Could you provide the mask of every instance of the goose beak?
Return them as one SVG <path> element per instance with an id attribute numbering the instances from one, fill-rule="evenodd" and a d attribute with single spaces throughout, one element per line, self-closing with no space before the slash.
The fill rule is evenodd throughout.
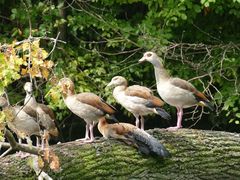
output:
<path id="1" fill-rule="evenodd" d="M 106 87 L 112 87 L 113 85 L 112 80 L 109 84 L 108 83 Z"/>
<path id="2" fill-rule="evenodd" d="M 147 58 L 143 57 L 137 62 L 142 63 L 146 61 L 146 59 Z"/>

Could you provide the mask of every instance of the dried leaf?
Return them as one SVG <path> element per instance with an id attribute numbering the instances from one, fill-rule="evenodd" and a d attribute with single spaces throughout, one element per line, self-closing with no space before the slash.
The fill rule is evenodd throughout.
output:
<path id="1" fill-rule="evenodd" d="M 54 66 L 54 62 L 50 60 L 49 61 L 45 61 L 44 64 L 45 67 L 49 69 L 53 67 Z"/>
<path id="2" fill-rule="evenodd" d="M 41 70 L 42 77 L 46 79 L 47 80 L 49 75 L 49 71 L 46 67 L 42 67 L 40 68 Z"/>
<path id="3" fill-rule="evenodd" d="M 39 41 L 40 43 L 40 39 L 35 40 L 33 43 L 32 43 L 34 47 L 33 49 L 38 48 L 39 48 L 39 43 L 40 45 Z"/>
<path id="4" fill-rule="evenodd" d="M 45 148 L 44 151 L 44 160 L 49 163 L 50 159 L 50 149 L 49 148 Z"/>
<path id="5" fill-rule="evenodd" d="M 28 42 L 26 42 L 22 44 L 22 48 L 23 52 L 27 50 L 29 50 L 30 47 Z"/>
<path id="6" fill-rule="evenodd" d="M 60 164 L 58 156 L 51 150 L 48 148 L 47 147 L 44 151 L 44 161 L 49 163 L 49 166 L 52 170 L 57 171 L 60 169 Z"/>
<path id="7" fill-rule="evenodd" d="M 23 76 L 27 74 L 28 72 L 27 68 L 22 68 L 21 71 L 21 75 Z"/>
<path id="8" fill-rule="evenodd" d="M 43 60 L 36 57 L 33 57 L 32 60 L 32 64 L 33 66 L 38 65 L 43 65 L 44 61 Z"/>
<path id="9" fill-rule="evenodd" d="M 48 54 L 47 51 L 46 51 L 43 49 L 39 49 L 38 53 L 38 57 L 39 59 L 43 59 L 47 58 Z"/>
<path id="10" fill-rule="evenodd" d="M 58 156 L 53 153 L 51 156 L 50 168 L 55 171 L 59 171 L 60 167 L 60 164 Z"/>
<path id="11" fill-rule="evenodd" d="M 32 77 L 42 77 L 42 76 L 38 67 L 34 66 L 31 68 L 30 68 L 28 72 L 30 73 Z"/>

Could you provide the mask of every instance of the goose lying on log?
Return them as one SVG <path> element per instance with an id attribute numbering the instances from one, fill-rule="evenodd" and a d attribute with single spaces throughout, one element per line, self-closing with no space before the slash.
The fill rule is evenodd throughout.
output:
<path id="1" fill-rule="evenodd" d="M 208 100 L 204 94 L 200 92 L 190 83 L 185 80 L 178 78 L 171 77 L 166 70 L 165 68 L 164 70 L 163 62 L 162 58 L 158 57 L 156 53 L 152 52 L 146 52 L 143 56 L 139 61 L 140 63 L 146 61 L 150 62 L 154 67 L 156 81 L 157 85 L 157 89 L 160 96 L 166 103 L 177 108 L 177 126 L 168 128 L 168 130 L 176 130 L 182 127 L 182 124 L 183 108 L 193 107 L 191 106 L 199 105 L 208 107 L 210 110 L 214 110 L 214 107 L 212 103 Z"/>
<path id="2" fill-rule="evenodd" d="M 115 108 L 105 102 L 98 96 L 92 93 L 86 92 L 75 94 L 74 89 L 74 83 L 68 78 L 62 78 L 59 82 L 59 84 L 63 97 L 65 103 L 68 108 L 75 114 L 81 118 L 86 122 L 86 125 L 85 138 L 81 139 L 79 139 L 85 142 L 90 142 L 94 141 L 93 126 L 94 128 L 95 123 L 97 123 L 100 118 L 105 116 L 106 114 L 113 115 L 115 112 Z M 90 132 L 90 137 L 89 135 Z"/>
<path id="3" fill-rule="evenodd" d="M 156 155 L 162 157 L 168 157 L 171 155 L 170 154 L 166 149 L 159 141 L 149 134 L 143 130 L 142 130 L 131 124 L 127 123 L 122 123 L 108 124 L 108 123 L 105 117 L 103 117 L 99 120 L 98 127 L 98 128 L 100 132 L 103 136 L 105 138 L 113 138 L 123 140 L 124 142 L 137 148 L 141 153 L 149 155 Z"/>
<path id="4" fill-rule="evenodd" d="M 114 87 L 113 94 L 114 97 L 118 103 L 119 103 L 130 112 L 133 114 L 136 119 L 136 126 L 144 130 L 144 117 L 142 116 L 147 115 L 153 113 L 157 114 L 161 116 L 166 119 L 170 119 L 170 115 L 164 110 L 161 108 L 164 104 L 164 102 L 159 98 L 153 95 L 152 91 L 148 88 L 143 86 L 135 85 L 129 86 L 128 88 L 128 83 L 126 79 L 124 77 L 120 76 L 115 76 L 107 86 L 110 87 Z M 139 116 L 140 118 L 141 123 L 139 123 Z"/>

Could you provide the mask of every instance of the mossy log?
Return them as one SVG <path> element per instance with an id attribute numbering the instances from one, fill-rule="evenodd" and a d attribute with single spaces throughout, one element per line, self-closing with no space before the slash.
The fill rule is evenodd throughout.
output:
<path id="1" fill-rule="evenodd" d="M 72 142 L 64 143 L 52 146 L 52 148 L 60 158 L 61 168 L 60 172 L 53 172 L 49 170 L 48 173 L 53 179 L 71 179 L 75 180 L 80 179 L 172 179 L 232 179 L 240 179 L 240 138 L 239 134 L 224 132 L 187 129 L 182 129 L 172 133 L 162 129 L 154 129 L 147 131 L 162 142 L 170 152 L 172 156 L 166 159 L 162 159 L 155 157 L 148 156 L 140 154 L 135 148 L 127 145 L 121 141 L 113 140 L 105 140 L 101 139 L 94 143 L 88 144 L 82 144 L 79 142 Z M 0 159 L 0 179 L 36 179 L 36 175 L 32 169 L 27 165 L 27 158 L 21 159 L 14 155 L 10 155 Z"/>

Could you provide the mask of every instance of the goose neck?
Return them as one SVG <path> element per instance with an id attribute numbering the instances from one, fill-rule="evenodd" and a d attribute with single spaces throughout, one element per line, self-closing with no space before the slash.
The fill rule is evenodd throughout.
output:
<path id="1" fill-rule="evenodd" d="M 37 103 L 35 98 L 33 94 L 31 93 L 27 93 L 24 101 L 24 105 L 35 105 Z"/>
<path id="2" fill-rule="evenodd" d="M 167 81 L 170 77 L 170 76 L 166 70 L 162 67 L 155 67 L 154 65 L 155 76 L 157 84 L 158 83 L 165 81 Z"/>

